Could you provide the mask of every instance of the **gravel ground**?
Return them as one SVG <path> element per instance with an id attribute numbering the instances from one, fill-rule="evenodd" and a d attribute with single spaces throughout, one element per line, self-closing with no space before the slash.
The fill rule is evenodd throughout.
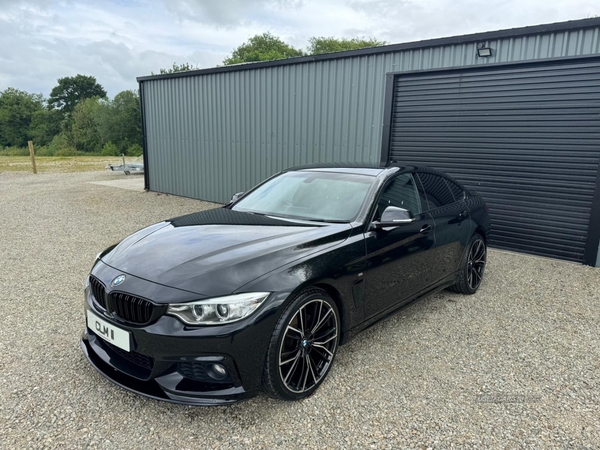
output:
<path id="1" fill-rule="evenodd" d="M 142 193 L 86 183 L 119 178 L 120 174 L 106 173 L 40 174 L 0 173 L 0 409 L 0 447 L 5 448 L 267 448 L 542 448 L 600 448 L 600 269 L 491 250 L 484 284 L 477 295 L 469 297 L 443 292 L 415 304 L 365 332 L 342 348 L 327 380 L 313 397 L 297 403 L 278 402 L 263 395 L 233 406 L 210 408 L 180 406 L 147 399 L 124 391 L 101 377 L 87 364 L 79 348 L 79 337 L 85 323 L 82 311 L 82 283 L 97 252 L 139 228 L 165 218 L 211 207 L 209 203 L 153 193 Z"/>

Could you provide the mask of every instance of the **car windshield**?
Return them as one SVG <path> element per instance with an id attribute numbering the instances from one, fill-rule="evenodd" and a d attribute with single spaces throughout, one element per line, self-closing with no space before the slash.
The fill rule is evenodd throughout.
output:
<path id="1" fill-rule="evenodd" d="M 369 190 L 375 179 L 371 176 L 345 173 L 317 171 L 295 171 L 284 173 L 267 182 L 236 203 L 232 208 L 234 210 L 282 217 L 330 222 L 348 222 L 356 218 Z"/>

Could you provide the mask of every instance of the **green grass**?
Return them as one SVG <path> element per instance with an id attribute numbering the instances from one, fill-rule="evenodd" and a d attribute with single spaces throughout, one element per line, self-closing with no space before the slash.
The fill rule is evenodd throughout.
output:
<path id="1" fill-rule="evenodd" d="M 111 156 L 97 156 L 45 157 L 41 156 L 36 158 L 37 172 L 52 172 L 56 173 L 67 172 L 101 171 L 105 169 L 108 164 L 117 165 L 123 164 L 121 157 Z M 0 172 L 32 172 L 31 160 L 29 156 L 4 156 L 0 155 Z M 141 163 L 141 158 L 126 157 L 126 162 L 135 163 Z"/>

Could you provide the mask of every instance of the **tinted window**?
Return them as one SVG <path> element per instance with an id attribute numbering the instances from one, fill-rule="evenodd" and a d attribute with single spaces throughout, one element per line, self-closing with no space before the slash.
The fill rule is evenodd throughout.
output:
<path id="1" fill-rule="evenodd" d="M 428 200 L 424 190 L 423 187 L 422 183 L 416 178 L 415 177 L 415 182 L 417 187 L 417 191 L 422 211 L 426 211 L 430 209 L 432 209 L 428 207 Z M 412 176 L 416 176 L 416 173 L 415 175 Z"/>
<path id="2" fill-rule="evenodd" d="M 412 212 L 413 216 L 421 213 L 421 208 L 414 180 L 411 174 L 403 174 L 394 178 L 391 183 L 387 185 L 378 200 L 375 220 L 379 220 L 386 207 L 390 206 L 394 206 L 406 209 Z"/>
<path id="3" fill-rule="evenodd" d="M 451 191 L 456 201 L 461 200 L 465 198 L 465 193 L 463 189 L 456 184 L 451 181 L 447 179 L 445 179 L 446 183 Z"/>
<path id="4" fill-rule="evenodd" d="M 453 203 L 455 199 L 444 178 L 430 173 L 418 173 L 417 175 L 421 182 L 427 198 L 427 210 L 431 210 L 445 205 Z"/>

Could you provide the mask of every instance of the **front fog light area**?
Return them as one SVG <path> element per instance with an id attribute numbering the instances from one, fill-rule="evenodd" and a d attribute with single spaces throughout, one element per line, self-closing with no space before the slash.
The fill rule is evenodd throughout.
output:
<path id="1" fill-rule="evenodd" d="M 207 374 L 211 377 L 217 380 L 221 380 L 227 377 L 227 372 L 224 366 L 220 364 L 210 364 L 207 368 Z"/>
<path id="2" fill-rule="evenodd" d="M 231 323 L 239 320 L 252 314 L 264 301 L 269 295 L 269 293 L 261 292 L 256 293 L 245 293 L 187 303 L 175 304 L 169 305 L 167 313 L 176 317 L 185 323 L 191 325 L 211 325 Z"/>
<path id="3" fill-rule="evenodd" d="M 204 362 L 195 361 L 193 362 L 182 362 L 178 363 L 177 370 L 181 375 L 190 380 L 206 383 L 212 383 L 216 382 L 223 383 L 232 383 L 232 375 L 226 367 L 222 363 Z"/>

